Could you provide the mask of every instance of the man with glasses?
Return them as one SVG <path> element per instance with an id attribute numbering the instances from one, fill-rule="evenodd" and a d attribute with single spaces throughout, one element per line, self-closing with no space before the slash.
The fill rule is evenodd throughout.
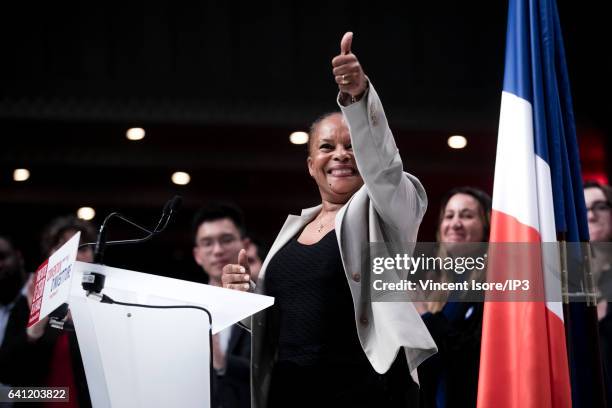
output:
<path id="1" fill-rule="evenodd" d="M 221 279 L 223 267 L 228 264 L 242 264 L 248 271 L 247 255 L 245 249 L 250 244 L 245 235 L 245 226 L 243 214 L 238 208 L 232 205 L 223 203 L 210 203 L 198 211 L 193 222 L 193 233 L 194 241 L 193 254 L 195 262 L 199 265 L 208 276 L 210 285 L 222 287 Z M 250 407 L 250 334 L 245 330 L 235 325 L 213 336 L 213 365 L 215 372 L 213 379 L 212 402 L 211 407 L 215 408 Z"/>

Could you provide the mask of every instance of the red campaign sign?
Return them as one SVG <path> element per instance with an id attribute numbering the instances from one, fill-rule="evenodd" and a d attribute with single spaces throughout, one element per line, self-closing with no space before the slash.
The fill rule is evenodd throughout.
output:
<path id="1" fill-rule="evenodd" d="M 34 284 L 34 291 L 32 301 L 30 316 L 28 323 L 28 328 L 39 320 L 40 312 L 46 279 L 47 272 L 48 266 L 48 259 L 37 269 Z"/>

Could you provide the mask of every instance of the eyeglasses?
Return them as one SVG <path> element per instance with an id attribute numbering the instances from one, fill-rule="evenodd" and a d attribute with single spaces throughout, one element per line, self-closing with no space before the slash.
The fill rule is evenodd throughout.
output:
<path id="1" fill-rule="evenodd" d="M 225 234 L 215 238 L 205 238 L 199 241 L 197 244 L 198 247 L 206 251 L 212 251 L 216 243 L 218 243 L 220 247 L 225 248 L 239 241 L 239 238 L 233 235 L 229 234 Z"/>
<path id="2" fill-rule="evenodd" d="M 600 214 L 608 211 L 612 208 L 609 202 L 605 201 L 594 201 L 590 207 L 587 207 L 587 212 L 592 211 L 593 213 Z"/>

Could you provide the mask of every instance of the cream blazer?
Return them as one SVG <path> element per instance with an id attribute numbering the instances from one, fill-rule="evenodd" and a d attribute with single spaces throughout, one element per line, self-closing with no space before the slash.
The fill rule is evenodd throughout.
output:
<path id="1" fill-rule="evenodd" d="M 338 212 L 335 219 L 335 229 L 344 269 L 354 304 L 355 323 L 362 348 L 376 372 L 385 373 L 391 366 L 400 350 L 404 351 L 413 379 L 418 382 L 416 371 L 418 365 L 437 351 L 437 347 L 407 294 L 404 301 L 398 301 L 395 293 L 393 301 L 371 302 L 371 271 L 363 257 L 369 243 L 386 243 L 389 256 L 393 256 L 398 249 L 411 254 L 410 248 L 403 248 L 405 243 L 416 242 L 418 229 L 427 205 L 426 193 L 417 178 L 403 171 L 402 161 L 378 96 L 371 83 L 369 89 L 360 101 L 345 107 L 338 103 L 350 130 L 352 145 L 358 169 L 365 183 Z M 244 323 L 250 327 L 252 336 L 251 377 L 252 408 L 266 408 L 272 371 L 277 355 L 276 341 L 265 309 Z M 301 211 L 301 216 L 289 215 L 265 259 L 254 292 L 265 295 L 265 277 L 267 265 L 278 251 L 316 217 L 321 205 Z"/>

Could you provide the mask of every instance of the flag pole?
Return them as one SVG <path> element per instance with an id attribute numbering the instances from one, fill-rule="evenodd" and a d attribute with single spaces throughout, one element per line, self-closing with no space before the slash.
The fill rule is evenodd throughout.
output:
<path id="1" fill-rule="evenodd" d="M 587 305 L 597 307 L 597 295 L 595 283 L 592 271 L 592 254 L 591 256 L 592 246 L 587 241 L 584 245 L 586 250 L 582 251 L 583 255 L 583 274 L 585 286 L 587 301 Z"/>
<path id="2" fill-rule="evenodd" d="M 601 355 L 599 332 L 599 324 L 597 316 L 597 299 L 591 265 L 591 247 L 588 242 L 581 244 L 581 268 L 580 291 L 575 293 L 570 292 L 569 283 L 568 251 L 565 231 L 557 234 L 560 247 L 560 258 L 562 295 L 568 358 L 570 362 L 580 357 L 572 356 L 574 348 L 572 345 L 575 341 L 572 328 L 572 315 L 577 312 L 577 308 L 572 308 L 570 298 L 575 297 L 574 302 L 584 302 L 585 306 L 582 310 L 584 314 L 578 320 L 584 322 L 583 333 L 590 340 L 588 350 L 584 350 L 585 354 L 590 366 L 595 368 L 598 372 L 593 376 L 595 393 L 592 395 L 594 406 L 605 408 L 607 404 L 605 391 L 604 376 Z M 574 365 L 570 363 L 570 371 Z"/>
<path id="3" fill-rule="evenodd" d="M 565 232 L 562 232 L 558 241 L 559 245 L 560 263 L 561 289 L 564 312 L 566 308 L 565 306 L 569 304 L 569 296 L 570 298 L 568 279 L 567 252 L 567 243 L 565 235 Z M 566 324 L 566 332 L 568 327 Z"/>
<path id="4" fill-rule="evenodd" d="M 597 293 L 591 266 L 592 264 L 591 252 L 592 248 L 589 242 L 581 243 L 586 251 L 582 251 L 583 255 L 582 269 L 586 294 L 586 308 L 588 327 L 587 335 L 592 336 L 594 349 L 590 354 L 592 367 L 599 368 L 599 375 L 594 376 L 597 383 L 597 388 L 601 393 L 597 396 L 600 400 L 599 402 L 601 407 L 607 407 L 606 386 L 604 379 L 603 363 L 601 353 L 599 326 L 599 319 L 597 313 Z"/>

